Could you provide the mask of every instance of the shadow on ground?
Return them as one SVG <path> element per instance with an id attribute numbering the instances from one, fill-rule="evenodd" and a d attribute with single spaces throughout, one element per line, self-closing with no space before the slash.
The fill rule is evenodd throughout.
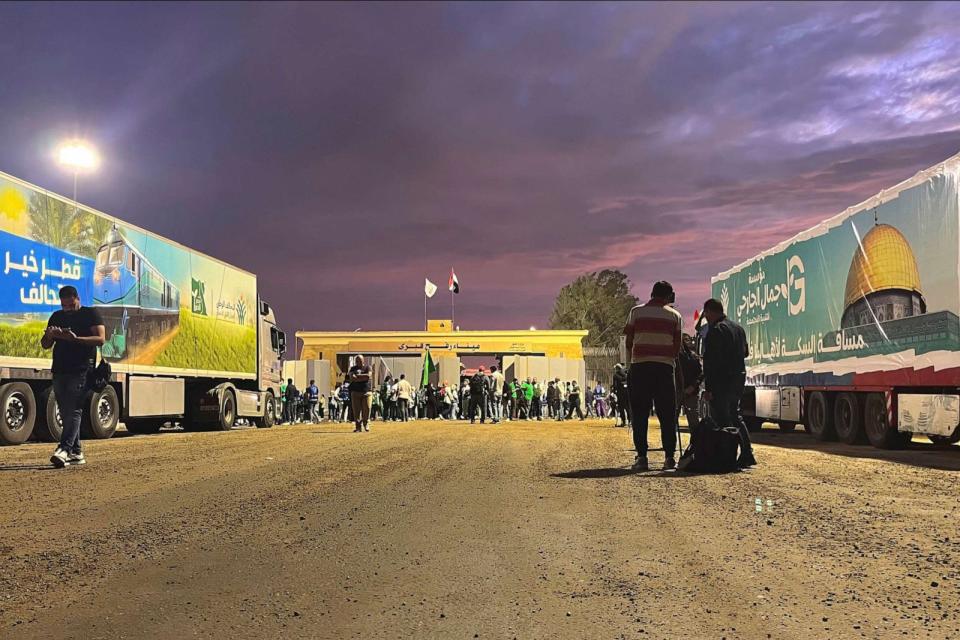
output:
<path id="1" fill-rule="evenodd" d="M 828 442 L 818 441 L 804 431 L 784 432 L 769 428 L 764 429 L 750 434 L 752 442 L 767 446 L 773 446 L 790 449 L 819 451 L 827 454 L 858 458 L 876 459 L 923 468 L 952 471 L 960 471 L 960 446 L 955 445 L 946 447 L 928 442 L 915 441 L 910 443 L 906 449 L 890 450 L 878 449 L 868 444 L 853 445 L 837 442 Z"/>
<path id="2" fill-rule="evenodd" d="M 615 478 L 627 476 L 637 476 L 643 478 L 650 478 L 665 477 L 676 478 L 691 477 L 695 475 L 672 470 L 660 470 L 652 469 L 648 471 L 636 471 L 629 467 L 600 468 L 586 469 L 551 474 L 551 477 L 563 479 L 598 479 Z"/>

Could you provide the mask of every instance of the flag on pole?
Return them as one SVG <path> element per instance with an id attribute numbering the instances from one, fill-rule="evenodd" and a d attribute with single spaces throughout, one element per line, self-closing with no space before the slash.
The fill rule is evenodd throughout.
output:
<path id="1" fill-rule="evenodd" d="M 430 382 L 430 374 L 438 369 L 432 358 L 428 348 L 425 353 L 421 385 L 423 387 L 427 386 Z"/>
<path id="2" fill-rule="evenodd" d="M 425 279 L 425 284 L 424 291 L 427 298 L 433 297 L 437 290 L 437 286 L 428 279 Z"/>
<path id="3" fill-rule="evenodd" d="M 459 281 L 452 267 L 448 285 L 450 291 L 456 294 L 458 294 L 460 290 Z"/>

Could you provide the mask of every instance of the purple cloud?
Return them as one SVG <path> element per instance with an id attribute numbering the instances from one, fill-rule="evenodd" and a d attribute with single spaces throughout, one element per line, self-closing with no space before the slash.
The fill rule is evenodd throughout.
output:
<path id="1" fill-rule="evenodd" d="M 267 4 L 217 5 L 17 5 L 0 7 L 5 32 L 0 55 L 17 62 L 4 77 L 1 169 L 65 193 L 69 181 L 49 165 L 49 150 L 58 136 L 79 131 L 101 144 L 105 162 L 102 173 L 81 182 L 80 200 L 260 274 L 262 294 L 273 302 L 287 329 L 415 328 L 421 325 L 423 276 L 442 284 L 455 265 L 464 290 L 457 300 L 458 323 L 465 328 L 544 326 L 556 291 L 581 271 L 617 266 L 629 273 L 641 298 L 660 277 L 675 281 L 686 317 L 708 294 L 711 275 L 960 150 L 960 8 L 948 3 L 858 4 Z M 444 289 L 432 304 L 437 316 L 448 310 Z"/>

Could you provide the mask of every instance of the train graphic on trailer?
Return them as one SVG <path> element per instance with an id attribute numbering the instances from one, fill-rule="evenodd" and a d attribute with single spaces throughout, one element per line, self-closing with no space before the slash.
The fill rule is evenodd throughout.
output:
<path id="1" fill-rule="evenodd" d="M 180 302 L 180 290 L 170 282 L 135 248 L 123 236 L 115 225 L 107 235 L 96 256 L 94 271 L 94 304 L 102 314 L 106 329 L 106 341 L 102 348 L 103 357 L 113 360 L 124 360 L 133 355 L 131 351 L 165 335 L 179 326 Z"/>

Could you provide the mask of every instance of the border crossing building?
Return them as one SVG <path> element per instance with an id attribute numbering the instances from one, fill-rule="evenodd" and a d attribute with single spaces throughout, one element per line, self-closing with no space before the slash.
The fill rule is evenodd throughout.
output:
<path id="1" fill-rule="evenodd" d="M 397 377 L 402 373 L 416 388 L 421 380 L 427 351 L 438 369 L 430 375 L 430 381 L 436 384 L 444 382 L 459 383 L 462 367 L 461 358 L 467 356 L 487 356 L 492 363 L 499 363 L 507 379 L 537 378 L 543 380 L 559 378 L 564 381 L 576 380 L 584 387 L 586 374 L 582 341 L 588 330 L 526 330 L 492 331 L 455 330 L 450 320 L 429 320 L 426 331 L 366 331 L 344 332 L 300 331 L 295 334 L 301 343 L 298 360 L 285 362 L 284 378 L 292 378 L 299 387 L 314 378 L 320 388 L 328 390 L 343 379 L 356 355 L 364 355 L 373 369 L 374 379 L 378 385 L 388 374 Z"/>

